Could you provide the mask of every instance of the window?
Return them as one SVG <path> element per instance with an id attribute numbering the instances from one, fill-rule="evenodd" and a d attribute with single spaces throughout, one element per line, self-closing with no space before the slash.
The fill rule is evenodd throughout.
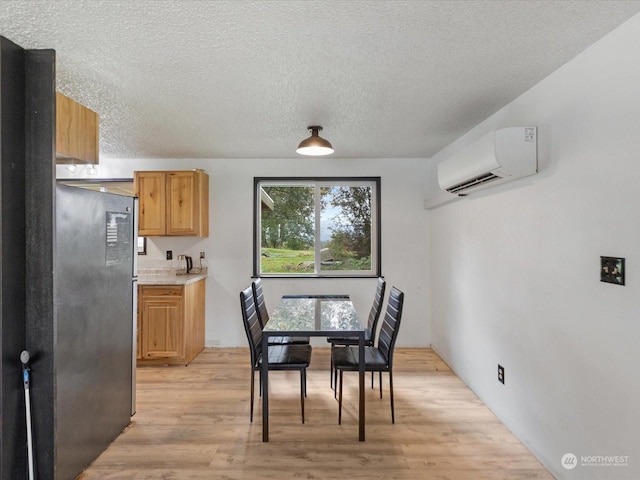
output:
<path id="1" fill-rule="evenodd" d="M 379 276 L 381 271 L 380 262 L 380 177 L 370 178 L 254 178 L 254 276 L 298 276 L 302 277 L 353 276 Z"/>

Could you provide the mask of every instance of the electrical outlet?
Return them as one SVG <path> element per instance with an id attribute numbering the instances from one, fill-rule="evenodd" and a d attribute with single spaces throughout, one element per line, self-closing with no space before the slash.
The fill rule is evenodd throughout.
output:
<path id="1" fill-rule="evenodd" d="M 173 258 L 172 250 L 167 250 L 166 253 L 166 260 L 172 260 Z"/>
<path id="2" fill-rule="evenodd" d="M 498 364 L 498 381 L 503 384 L 505 384 L 505 373 L 504 368 L 502 365 Z"/>
<path id="3" fill-rule="evenodd" d="M 205 252 L 203 251 L 201 252 L 200 253 L 200 259 L 204 259 L 205 257 Z"/>

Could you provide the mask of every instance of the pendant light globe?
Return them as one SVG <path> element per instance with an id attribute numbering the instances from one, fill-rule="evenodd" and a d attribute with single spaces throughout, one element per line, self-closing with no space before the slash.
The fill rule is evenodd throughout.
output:
<path id="1" fill-rule="evenodd" d="M 306 128 L 311 131 L 311 136 L 303 140 L 299 145 L 296 151 L 299 154 L 309 156 L 322 156 L 332 154 L 334 150 L 330 142 L 318 135 L 322 128 L 321 126 L 310 126 Z"/>

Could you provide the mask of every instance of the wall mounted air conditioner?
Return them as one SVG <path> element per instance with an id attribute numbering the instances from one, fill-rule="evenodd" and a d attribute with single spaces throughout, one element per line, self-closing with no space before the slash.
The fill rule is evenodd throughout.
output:
<path id="1" fill-rule="evenodd" d="M 438 182 L 440 187 L 447 192 L 461 196 L 526 176 L 537 173 L 537 127 L 510 127 L 494 131 L 483 137 L 449 158 L 438 164 Z"/>

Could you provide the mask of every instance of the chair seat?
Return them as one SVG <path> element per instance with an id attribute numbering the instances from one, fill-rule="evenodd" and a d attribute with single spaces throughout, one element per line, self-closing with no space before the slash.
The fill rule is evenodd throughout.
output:
<path id="1" fill-rule="evenodd" d="M 359 352 L 357 347 L 338 348 L 332 349 L 332 359 L 334 368 L 341 370 L 354 371 L 359 371 Z M 387 360 L 377 347 L 365 347 L 365 370 L 370 371 L 388 371 L 388 364 Z"/>
<path id="2" fill-rule="evenodd" d="M 268 350 L 269 362 L 269 370 L 298 369 L 308 367 L 311 359 L 312 347 L 309 345 L 297 345 L 288 344 L 284 345 L 271 345 Z M 262 366 L 262 357 L 258 361 L 258 365 Z"/>
<path id="3" fill-rule="evenodd" d="M 359 345 L 359 339 L 356 335 L 356 337 L 331 337 L 327 338 L 327 342 L 333 346 L 338 345 Z M 365 345 L 372 346 L 373 344 L 373 339 L 372 332 L 369 328 L 365 332 L 365 340 L 364 338 Z"/>

